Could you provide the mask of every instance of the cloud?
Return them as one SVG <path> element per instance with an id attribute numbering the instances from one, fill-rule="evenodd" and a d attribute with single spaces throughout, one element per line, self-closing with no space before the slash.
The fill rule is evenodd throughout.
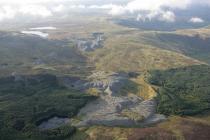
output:
<path id="1" fill-rule="evenodd" d="M 144 10 L 148 10 L 152 11 L 161 9 L 161 7 L 179 8 L 186 8 L 189 3 L 190 5 L 190 1 L 188 0 L 160 0 L 134 0 L 130 2 L 125 6 L 125 9 L 129 10 L 131 12 Z"/>
<path id="2" fill-rule="evenodd" d="M 20 16 L 28 16 L 32 17 L 30 16 L 37 17 L 44 17 L 42 18 L 48 17 L 53 15 L 51 11 L 46 7 L 41 5 L 23 5 L 19 6 L 9 5 L 3 5 L 5 6 L 0 6 L 0 21 L 2 21 L 16 18 L 16 17 L 18 18 Z"/>
<path id="3" fill-rule="evenodd" d="M 27 16 L 28 15 L 32 17 L 42 17 L 40 18 L 54 16 L 58 15 L 55 13 L 60 13 L 59 15 L 68 15 L 71 10 L 83 11 L 83 9 L 95 9 L 100 11 L 104 11 L 113 16 L 117 16 L 125 14 L 138 14 L 137 20 L 142 21 L 151 20 L 155 19 L 161 21 L 170 22 L 174 22 L 176 19 L 176 15 L 174 14 L 174 10 L 179 9 L 185 9 L 194 4 L 195 5 L 199 4 L 200 5 L 210 5 L 210 0 L 153 0 L 0 0 L 0 21 L 7 19 L 11 19 L 17 17 L 18 19 L 19 15 Z"/>
<path id="4" fill-rule="evenodd" d="M 158 20 L 159 21 L 170 22 L 174 22 L 176 18 L 175 14 L 171 11 L 155 10 L 157 11 L 150 11 L 142 14 L 138 14 L 137 18 L 136 19 L 137 21 L 141 21 L 145 22 L 146 21 L 150 21 L 154 19 Z"/>
<path id="5" fill-rule="evenodd" d="M 176 17 L 174 13 L 171 11 L 167 11 L 163 13 L 160 18 L 161 21 L 172 22 L 174 22 Z"/>
<path id="6" fill-rule="evenodd" d="M 38 16 L 47 17 L 52 16 L 52 12 L 45 7 L 46 6 L 36 5 L 26 5 L 28 6 L 23 6 L 19 8 L 17 12 L 22 13 L 20 14 L 25 14 L 34 16 Z"/>
<path id="7" fill-rule="evenodd" d="M 178 0 L 131 0 L 131 1 L 127 3 L 124 7 L 125 9 L 130 11 L 131 12 L 145 10 L 151 10 L 149 11 L 159 10 L 165 7 L 171 8 L 174 9 L 185 9 L 192 5 L 210 5 L 210 0 Z"/>
<path id="8" fill-rule="evenodd" d="M 16 5 L 20 5 L 33 4 L 43 4 L 46 3 L 44 4 L 49 3 L 53 3 L 67 1 L 72 1 L 70 0 L 0 0 L 0 4 L 10 4 L 14 5 L 12 4 Z"/>
<path id="9" fill-rule="evenodd" d="M 130 0 L 127 4 L 123 5 L 113 5 L 109 6 L 110 9 L 108 13 L 114 16 L 122 15 L 128 13 L 134 13 L 134 14 L 138 13 L 137 20 L 140 21 L 150 21 L 154 19 L 161 21 L 170 22 L 175 22 L 176 20 L 176 16 L 174 12 L 175 11 L 179 9 L 184 10 L 190 8 L 194 5 L 195 6 L 205 5 L 210 6 L 210 0 L 198 0 L 200 1 L 194 0 Z M 193 18 L 191 22 L 195 23 L 196 22 L 203 22 L 202 20 L 194 19 Z"/>
<path id="10" fill-rule="evenodd" d="M 55 12 L 60 12 L 64 10 L 65 8 L 66 7 L 62 4 L 59 5 L 54 7 L 51 9 Z"/>
<path id="11" fill-rule="evenodd" d="M 117 15 L 121 14 L 122 13 L 128 12 L 133 13 L 139 11 L 160 11 L 163 7 L 174 8 L 184 9 L 185 8 L 192 3 L 191 0 L 158 0 L 134 0 L 129 2 L 125 5 L 121 6 L 117 5 L 110 7 L 111 9 L 110 11 L 115 11 L 114 14 Z M 168 14 L 163 17 L 164 18 L 168 18 L 168 16 L 172 16 L 172 14 L 170 13 L 165 13 Z M 109 12 L 111 13 L 113 12 Z M 118 12 L 120 13 L 117 13 Z"/>
<path id="12" fill-rule="evenodd" d="M 82 5 L 72 5 L 68 8 L 78 9 L 82 9 L 86 8 L 86 5 L 84 5 L 80 4 Z"/>
<path id="13" fill-rule="evenodd" d="M 107 6 L 106 5 L 107 10 L 109 8 L 110 9 L 108 13 L 114 16 L 122 15 L 128 13 L 139 13 L 137 17 L 137 20 L 140 21 L 150 21 L 154 19 L 161 21 L 169 22 L 173 22 L 176 20 L 176 16 L 172 10 L 165 10 L 165 8 L 174 9 L 184 9 L 188 7 L 192 2 L 194 0 L 145 0 L 132 0 L 127 3 L 128 4 L 122 5 L 111 5 Z M 95 5 L 95 9 L 100 7 L 96 7 Z M 102 7 L 99 8 L 101 8 L 106 6 L 100 6 Z"/>
<path id="14" fill-rule="evenodd" d="M 203 23 L 204 21 L 204 20 L 198 17 L 192 17 L 189 21 L 189 22 L 194 23 Z"/>
<path id="15" fill-rule="evenodd" d="M 125 13 L 126 11 L 124 8 L 124 7 L 116 5 L 113 5 L 110 11 L 109 10 L 109 14 L 114 15 L 121 15 Z"/>
<path id="16" fill-rule="evenodd" d="M 4 20 L 5 19 L 11 19 L 15 17 L 15 13 L 11 7 L 9 6 L 4 6 L 0 8 L 0 21 Z"/>

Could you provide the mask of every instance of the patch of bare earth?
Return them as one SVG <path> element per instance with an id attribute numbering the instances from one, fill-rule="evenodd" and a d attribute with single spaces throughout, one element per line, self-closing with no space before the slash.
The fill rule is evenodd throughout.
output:
<path id="1" fill-rule="evenodd" d="M 183 120 L 181 123 L 181 127 L 180 129 L 182 130 L 184 138 L 187 140 L 210 140 L 210 125 L 204 124 L 199 122 L 195 122 Z"/>
<path id="2" fill-rule="evenodd" d="M 128 140 L 177 140 L 175 135 L 173 135 L 173 133 L 169 131 L 167 131 L 163 129 L 156 127 L 152 127 L 150 128 L 142 128 L 134 129 L 133 134 L 129 136 L 128 135 Z"/>

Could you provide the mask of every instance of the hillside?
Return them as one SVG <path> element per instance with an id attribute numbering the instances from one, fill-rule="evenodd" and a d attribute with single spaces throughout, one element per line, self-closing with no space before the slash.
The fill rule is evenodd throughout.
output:
<path id="1" fill-rule="evenodd" d="M 0 111 L 1 117 L 0 124 L 0 129 L 1 139 L 6 140 L 28 140 L 28 139 L 32 140 L 61 139 L 67 138 L 75 132 L 75 128 L 69 125 L 69 126 L 61 127 L 58 129 L 49 130 L 49 128 L 41 132 L 38 126 L 47 120 L 55 116 L 61 119 L 64 118 L 70 118 L 76 115 L 80 108 L 82 108 L 87 102 L 95 99 L 95 97 L 86 94 L 82 94 L 74 89 L 66 89 L 63 85 L 59 84 L 59 80 L 56 76 L 47 74 L 40 74 L 38 75 L 23 75 L 0 78 Z M 56 125 L 60 126 L 58 120 Z"/>
<path id="2" fill-rule="evenodd" d="M 157 111 L 164 114 L 169 115 L 195 115 L 209 110 L 210 105 L 209 102 L 210 98 L 209 93 L 209 85 L 208 80 L 209 82 L 210 67 L 205 65 L 196 65 L 198 66 L 193 66 L 174 69 L 172 69 L 164 71 L 152 71 L 151 73 L 151 77 L 149 78 L 149 82 L 154 85 L 159 86 L 158 94 L 156 98 L 158 102 Z"/>
<path id="3" fill-rule="evenodd" d="M 113 33 L 109 35 L 104 44 L 104 48 L 100 49 L 88 54 L 89 57 L 91 62 L 93 62 L 98 70 L 117 71 L 144 71 L 152 69 L 165 69 L 185 66 L 203 63 L 197 60 L 186 56 L 180 53 L 175 52 L 164 49 L 159 48 L 145 41 L 146 39 L 150 39 L 150 36 L 145 39 L 144 35 L 148 33 L 143 33 L 139 33 L 136 31 L 131 31 L 128 35 L 124 35 L 121 33 L 116 34 Z M 158 39 L 154 41 L 158 41 L 159 43 L 163 43 Z"/>
<path id="4" fill-rule="evenodd" d="M 161 48 L 172 51 L 184 54 L 185 55 L 204 62 L 209 63 L 209 55 L 210 41 L 209 37 L 202 37 L 202 34 L 196 34 L 192 32 L 192 33 L 187 35 L 179 33 L 173 33 L 175 32 L 170 33 L 158 32 L 160 33 L 148 34 L 146 35 L 145 40 L 146 38 L 145 42 L 155 47 Z"/>
<path id="5" fill-rule="evenodd" d="M 79 52 L 75 49 L 73 43 L 62 40 L 54 40 L 44 39 L 37 36 L 30 35 L 26 35 L 16 32 L 0 32 L 0 69 L 1 75 L 10 75 L 13 73 L 26 74 L 44 72 L 50 72 L 56 74 L 62 73 L 67 74 L 75 73 L 79 72 L 79 75 L 84 74 L 88 72 L 86 67 L 88 67 L 86 58 Z M 85 71 L 83 71 L 84 69 L 85 67 Z"/>
<path id="6" fill-rule="evenodd" d="M 209 115 L 207 111 L 209 108 L 209 89 L 208 84 L 209 78 L 209 56 L 210 52 L 208 31 L 203 29 L 196 29 L 196 33 L 189 30 L 186 32 L 182 31 L 170 32 L 166 31 L 142 30 L 120 26 L 112 22 L 109 17 L 93 16 L 73 16 L 65 21 L 55 21 L 57 29 L 45 32 L 49 34 L 49 38 L 41 38 L 37 36 L 21 34 L 19 30 L 31 27 L 26 25 L 12 31 L 5 31 L 0 32 L 0 125 L 1 139 L 6 140 L 61 140 L 81 140 L 85 139 L 90 140 L 98 140 L 127 139 L 131 140 L 148 139 L 183 139 L 190 140 L 189 135 L 197 137 L 196 133 L 192 134 L 189 132 L 198 130 L 199 134 L 208 139 L 210 137 L 208 133 L 209 129 Z M 93 33 L 98 33 L 103 34 L 101 41 L 100 47 L 89 51 L 83 51 L 78 46 L 78 41 L 94 41 Z"/>

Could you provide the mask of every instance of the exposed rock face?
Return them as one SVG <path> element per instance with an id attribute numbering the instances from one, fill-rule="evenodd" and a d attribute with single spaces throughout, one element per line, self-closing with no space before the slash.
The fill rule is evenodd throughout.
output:
<path id="1" fill-rule="evenodd" d="M 88 81 L 91 81 L 84 84 L 85 89 L 86 88 L 96 88 L 101 91 L 114 96 L 114 93 L 117 96 L 115 93 L 116 93 L 128 82 L 128 78 L 126 74 L 110 73 L 101 72 L 97 72 L 88 77 Z"/>
<path id="2" fill-rule="evenodd" d="M 103 46 L 103 33 L 94 33 L 92 34 L 93 38 L 94 39 L 85 39 L 77 40 L 77 46 L 79 50 L 84 51 L 93 51 L 98 48 L 102 48 Z"/>
<path id="3" fill-rule="evenodd" d="M 102 92 L 104 92 L 111 95 L 118 92 L 128 81 L 128 77 L 127 74 L 120 73 L 122 74 L 116 73 L 108 73 L 101 71 L 103 72 L 98 72 L 94 73 L 90 76 L 85 79 L 81 79 L 77 77 L 58 77 L 60 84 L 66 87 L 70 88 L 74 88 L 78 90 L 85 90 L 91 88 L 95 88 Z M 117 96 L 116 93 L 115 95 Z"/>
<path id="4" fill-rule="evenodd" d="M 78 118 L 81 118 L 80 122 L 72 125 L 79 127 L 96 125 L 117 126 L 141 126 L 156 123 L 161 121 L 165 119 L 164 115 L 156 114 L 155 110 L 156 106 L 155 100 L 143 100 L 138 96 L 134 94 L 126 94 L 128 95 L 121 94 L 122 89 L 130 82 L 129 79 L 130 77 L 134 77 L 133 75 L 131 76 L 125 73 L 108 73 L 101 71 L 103 72 L 95 72 L 90 76 L 83 80 L 79 78 L 75 77 L 60 77 L 59 82 L 63 85 L 70 88 L 75 88 L 75 89 L 84 91 L 88 89 L 94 88 L 101 92 L 99 95 L 99 98 L 91 102 L 81 109 L 78 115 Z"/>
<path id="5" fill-rule="evenodd" d="M 102 48 L 103 47 L 101 43 L 95 40 L 80 40 L 78 41 L 78 45 L 77 45 L 79 50 L 88 52 L 89 51 L 93 51 L 98 48 Z"/>
<path id="6" fill-rule="evenodd" d="M 120 94 L 120 90 L 126 85 L 129 80 L 127 74 L 126 74 L 98 72 L 88 77 L 88 82 L 83 85 L 84 88 L 95 88 L 99 89 L 102 93 L 98 99 L 90 103 L 80 110 L 79 115 L 78 113 L 79 118 L 83 116 L 81 121 L 74 125 L 79 127 L 86 126 L 96 125 L 117 126 L 138 126 L 145 125 L 153 123 L 156 123 L 165 119 L 164 115 L 155 114 L 155 110 L 156 104 L 155 100 L 148 100 L 144 101 L 139 97 L 133 94 L 125 95 L 124 96 Z"/>
<path id="7" fill-rule="evenodd" d="M 83 120 L 79 123 L 75 125 L 80 127 L 85 126 L 97 125 L 116 126 L 137 126 L 146 125 L 159 122 L 165 119 L 164 115 L 155 114 L 155 108 L 156 104 L 154 100 L 143 101 L 138 97 L 134 95 L 130 97 L 115 97 L 107 95 L 103 96 L 100 97 L 100 98 L 93 102 L 89 104 L 80 111 L 79 116 L 84 116 Z M 142 117 L 142 120 L 136 120 L 131 116 L 125 116 L 123 113 L 124 110 L 128 110 L 132 113 L 135 113 L 139 115 L 139 117 Z"/>

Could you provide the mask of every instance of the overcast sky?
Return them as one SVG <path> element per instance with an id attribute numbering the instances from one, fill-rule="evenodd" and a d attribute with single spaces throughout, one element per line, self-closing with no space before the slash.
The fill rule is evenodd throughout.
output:
<path id="1" fill-rule="evenodd" d="M 74 10 L 74 9 L 78 10 L 89 9 L 103 10 L 107 12 L 111 16 L 117 16 L 129 13 L 138 13 L 137 20 L 142 21 L 156 19 L 167 22 L 174 22 L 177 16 L 174 12 L 175 9 L 186 9 L 193 5 L 206 5 L 210 6 L 210 0 L 0 0 L 0 22 L 6 20 L 11 20 L 17 18 L 25 16 L 36 17 L 44 18 L 53 16 L 57 13 L 65 14 L 69 13 L 69 10 Z M 192 16 L 188 21 L 194 23 L 200 23 L 205 21 L 201 18 L 197 17 Z"/>

